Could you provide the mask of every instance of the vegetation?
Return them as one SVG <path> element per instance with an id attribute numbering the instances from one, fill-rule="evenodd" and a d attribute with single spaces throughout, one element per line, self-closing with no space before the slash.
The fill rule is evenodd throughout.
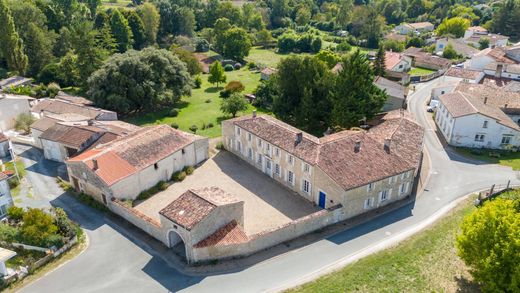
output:
<path id="1" fill-rule="evenodd" d="M 219 84 L 225 82 L 226 82 L 227 78 L 223 68 L 220 62 L 216 61 L 210 66 L 208 81 L 213 84 L 217 84 L 216 85 L 218 89 Z"/>
<path id="2" fill-rule="evenodd" d="M 382 46 L 380 46 L 377 52 L 375 61 L 374 62 L 374 74 L 377 76 L 385 76 L 386 67 L 385 62 L 385 48 Z"/>
<path id="3" fill-rule="evenodd" d="M 455 50 L 451 44 L 449 44 L 444 48 L 443 53 L 443 57 L 449 59 L 458 59 L 462 57 L 455 51 Z"/>
<path id="4" fill-rule="evenodd" d="M 438 27 L 436 31 L 438 35 L 442 36 L 445 35 L 451 35 L 457 38 L 464 36 L 464 33 L 469 26 L 470 26 L 470 22 L 468 19 L 461 17 L 455 17 L 448 19 L 444 19 L 443 21 Z"/>
<path id="5" fill-rule="evenodd" d="M 169 185 L 168 183 L 163 181 L 159 181 L 156 185 L 147 190 L 141 192 L 136 198 L 136 200 L 145 200 L 158 193 L 167 189 Z"/>
<path id="6" fill-rule="evenodd" d="M 472 159 L 489 163 L 494 164 L 498 164 L 511 167 L 512 169 L 516 171 L 520 170 L 520 153 L 516 152 L 506 151 L 501 151 L 495 150 L 491 151 L 487 150 L 466 148 L 456 148 L 457 152 L 462 155 Z"/>
<path id="7" fill-rule="evenodd" d="M 434 70 L 418 67 L 413 67 L 408 73 L 412 76 L 419 76 L 428 75 L 436 72 Z"/>
<path id="8" fill-rule="evenodd" d="M 221 105 L 221 110 L 223 113 L 232 115 L 233 118 L 237 116 L 235 115 L 239 112 L 247 110 L 247 102 L 244 97 L 240 93 L 236 92 L 233 92 L 230 97 L 224 100 Z"/>
<path id="9" fill-rule="evenodd" d="M 15 121 L 15 125 L 14 126 L 16 130 L 21 132 L 24 134 L 26 134 L 30 132 L 30 125 L 36 121 L 36 119 L 29 113 L 22 113 L 17 116 L 17 117 Z"/>

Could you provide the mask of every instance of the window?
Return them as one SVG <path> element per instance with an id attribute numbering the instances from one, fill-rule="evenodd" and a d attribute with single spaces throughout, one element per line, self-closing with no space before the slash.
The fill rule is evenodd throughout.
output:
<path id="1" fill-rule="evenodd" d="M 257 162 L 258 164 L 262 164 L 262 154 L 258 153 L 257 158 Z"/>
<path id="2" fill-rule="evenodd" d="M 289 170 L 287 173 L 287 181 L 292 185 L 294 185 L 294 174 L 293 172 Z"/>
<path id="3" fill-rule="evenodd" d="M 155 163 L 154 165 L 154 169 L 157 170 L 158 168 L 158 163 Z"/>
<path id="4" fill-rule="evenodd" d="M 307 173 L 310 173 L 310 165 L 306 163 L 303 163 L 303 171 Z"/>
<path id="5" fill-rule="evenodd" d="M 278 158 L 280 155 L 280 150 L 277 146 L 275 149 L 275 154 Z"/>
<path id="6" fill-rule="evenodd" d="M 399 190 L 399 194 L 402 195 L 408 192 L 409 184 L 409 182 L 408 182 L 401 184 Z"/>
<path id="7" fill-rule="evenodd" d="M 259 148 L 260 147 L 262 146 L 262 140 L 259 138 L 257 138 L 257 142 Z"/>
<path id="8" fill-rule="evenodd" d="M 236 134 L 239 135 L 241 134 L 241 129 L 238 127 L 236 127 Z"/>
<path id="9" fill-rule="evenodd" d="M 287 161 L 289 164 L 294 165 L 294 160 L 293 156 L 288 154 L 287 157 Z"/>
<path id="10" fill-rule="evenodd" d="M 397 178 L 395 177 L 397 176 L 393 176 L 389 178 L 389 183 L 391 183 L 395 182 Z"/>
<path id="11" fill-rule="evenodd" d="M 248 148 L 248 158 L 252 160 L 253 158 L 253 153 L 251 148 Z"/>
<path id="12" fill-rule="evenodd" d="M 366 200 L 365 198 L 364 205 L 364 209 L 369 209 L 372 205 L 372 198 L 367 198 Z"/>
<path id="13" fill-rule="evenodd" d="M 392 189 L 388 189 L 390 190 L 384 190 L 380 192 L 380 202 L 383 202 L 389 199 L 391 194 Z"/>
<path id="14" fill-rule="evenodd" d="M 237 141 L 237 143 L 236 148 L 238 152 L 241 152 L 242 150 L 242 146 L 240 141 Z"/>
<path id="15" fill-rule="evenodd" d="M 501 142 L 501 144 L 510 144 L 511 142 L 512 135 L 503 135 Z"/>
<path id="16" fill-rule="evenodd" d="M 402 63 L 400 66 L 399 64 L 399 69 L 402 69 L 403 67 Z"/>
<path id="17" fill-rule="evenodd" d="M 302 189 L 305 193 L 309 194 L 310 192 L 310 182 L 304 179 L 302 183 Z"/>
<path id="18" fill-rule="evenodd" d="M 181 152 L 183 154 L 185 154 L 185 149 L 182 149 Z"/>
<path id="19" fill-rule="evenodd" d="M 281 173 L 280 166 L 277 162 L 275 165 L 275 174 L 279 176 L 280 176 Z"/>
<path id="20" fill-rule="evenodd" d="M 485 135 L 483 134 L 476 134 L 475 137 L 475 141 L 479 142 L 483 142 L 485 137 Z"/>
<path id="21" fill-rule="evenodd" d="M 268 143 L 266 143 L 266 149 L 269 153 L 270 149 L 270 144 Z"/>
<path id="22" fill-rule="evenodd" d="M 247 136 L 248 141 L 252 141 L 252 134 L 250 133 L 248 133 Z"/>
<path id="23" fill-rule="evenodd" d="M 367 192 L 368 192 L 372 191 L 374 187 L 374 183 L 372 182 L 368 184 L 367 187 Z"/>
<path id="24" fill-rule="evenodd" d="M 484 121 L 483 124 L 483 128 L 487 128 L 488 126 L 488 121 Z"/>

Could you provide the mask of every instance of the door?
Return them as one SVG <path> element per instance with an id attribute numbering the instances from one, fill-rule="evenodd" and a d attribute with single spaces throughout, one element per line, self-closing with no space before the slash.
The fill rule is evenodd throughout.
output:
<path id="1" fill-rule="evenodd" d="M 326 198 L 326 194 L 324 192 L 320 191 L 319 194 L 319 205 L 321 208 L 325 208 Z"/>
<path id="2" fill-rule="evenodd" d="M 266 158 L 265 161 L 265 173 L 271 177 L 272 177 L 272 161 Z"/>
<path id="3" fill-rule="evenodd" d="M 74 188 L 76 192 L 80 192 L 80 190 L 79 183 L 77 178 L 72 177 Z"/>

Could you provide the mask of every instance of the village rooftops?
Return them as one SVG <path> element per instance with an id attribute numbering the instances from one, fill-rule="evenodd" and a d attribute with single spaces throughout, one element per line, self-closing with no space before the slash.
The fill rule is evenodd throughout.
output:
<path id="1" fill-rule="evenodd" d="M 470 94 L 474 97 L 478 99 L 483 102 L 486 101 L 487 105 L 503 109 L 501 110 L 507 114 L 520 114 L 520 93 L 504 90 L 504 88 L 499 87 L 495 85 L 485 84 L 472 84 L 461 82 L 456 88 L 455 90 Z"/>
<path id="2" fill-rule="evenodd" d="M 502 70 L 507 73 L 520 74 L 520 64 L 503 64 L 502 66 Z M 496 71 L 500 64 L 499 64 L 495 62 L 488 63 L 485 67 L 486 70 Z"/>
<path id="3" fill-rule="evenodd" d="M 459 39 L 445 38 L 448 44 L 450 44 L 457 53 L 462 54 L 465 56 L 471 57 L 479 52 L 479 50 L 469 45 L 468 45 L 461 40 Z"/>
<path id="4" fill-rule="evenodd" d="M 396 52 L 386 51 L 385 54 L 385 68 L 389 70 L 393 69 L 401 60 L 402 59 L 402 55 L 401 54 Z"/>
<path id="5" fill-rule="evenodd" d="M 180 150 L 197 140 L 202 139 L 202 137 L 177 130 L 165 125 L 144 127 L 125 136 L 105 144 L 101 144 L 67 161 L 72 163 L 77 162 L 83 162 L 104 181 L 109 186 L 155 163 Z M 93 164 L 95 160 L 97 167 Z"/>
<path id="6" fill-rule="evenodd" d="M 93 102 L 83 97 L 70 95 L 64 92 L 61 91 L 60 90 L 55 98 L 55 99 L 59 99 L 64 101 L 69 102 L 76 104 L 89 106 L 93 105 Z"/>
<path id="7" fill-rule="evenodd" d="M 173 201 L 158 213 L 188 230 L 192 229 L 212 212 L 216 207 L 240 202 L 238 199 L 217 187 L 205 187 L 207 188 L 194 189 L 190 189 Z"/>
<path id="8" fill-rule="evenodd" d="M 438 98 L 450 114 L 455 118 L 461 117 L 474 114 L 480 114 L 497 120 L 498 123 L 515 130 L 520 131 L 520 129 L 516 123 L 497 107 L 487 104 L 487 101 L 482 101 L 471 94 L 459 91 L 455 91 L 455 92 L 442 95 Z"/>
<path id="9" fill-rule="evenodd" d="M 347 190 L 415 169 L 419 166 L 422 152 L 423 128 L 411 119 L 404 111 L 396 110 L 388 113 L 382 120 L 381 124 L 367 131 L 343 131 L 320 138 L 315 137 L 269 116 L 261 115 L 255 117 L 245 116 L 231 120 L 233 124 L 255 135 L 276 147 L 280 148 L 304 161 L 321 169 L 337 183 Z"/>
<path id="10" fill-rule="evenodd" d="M 455 67 L 451 67 L 446 71 L 445 75 L 448 76 L 456 77 L 471 80 L 477 80 L 479 76 L 481 73 L 481 71 L 473 70 L 462 68 Z"/>
<path id="11" fill-rule="evenodd" d="M 472 31 L 478 33 L 483 33 L 487 34 L 488 32 L 488 30 L 480 26 L 472 26 L 467 29 L 467 31 Z"/>
<path id="12" fill-rule="evenodd" d="M 0 89 L 3 89 L 11 87 L 15 87 L 17 86 L 30 84 L 32 81 L 32 79 L 19 76 L 14 76 L 1 80 L 0 81 Z"/>
<path id="13" fill-rule="evenodd" d="M 517 63 L 513 60 L 507 57 L 504 49 L 497 47 L 493 48 L 487 48 L 474 55 L 476 57 L 487 56 L 494 59 L 496 62 L 503 63 L 513 64 Z"/>
<path id="14" fill-rule="evenodd" d="M 398 83 L 387 79 L 383 77 L 376 77 L 375 81 L 374 82 L 375 85 L 382 90 L 385 90 L 388 95 L 404 99 L 406 98 L 406 92 L 405 87 Z"/>
<path id="15" fill-rule="evenodd" d="M 81 104 L 76 104 L 68 101 L 64 101 L 59 99 L 44 99 L 39 101 L 36 105 L 32 107 L 31 111 L 35 113 L 39 113 L 44 112 L 56 114 L 71 114 L 69 113 L 78 114 L 87 117 L 91 119 L 95 119 L 104 114 L 109 114 L 112 116 L 118 117 L 115 112 L 83 105 Z"/>

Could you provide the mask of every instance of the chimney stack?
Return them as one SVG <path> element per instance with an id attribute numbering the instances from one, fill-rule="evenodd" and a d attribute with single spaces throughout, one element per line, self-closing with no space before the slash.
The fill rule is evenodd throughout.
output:
<path id="1" fill-rule="evenodd" d="M 484 99 L 484 104 L 488 104 L 487 103 L 488 98 L 486 96 Z"/>
<path id="2" fill-rule="evenodd" d="M 361 142 L 359 139 L 355 141 L 355 145 L 354 150 L 356 153 L 360 151 L 361 143 Z"/>
<path id="3" fill-rule="evenodd" d="M 390 138 L 385 138 L 384 143 L 384 150 L 388 152 L 390 152 L 391 140 Z"/>
<path id="4" fill-rule="evenodd" d="M 257 112 L 258 111 L 254 110 L 253 111 L 252 117 L 255 118 L 257 117 Z"/>
<path id="5" fill-rule="evenodd" d="M 298 132 L 296 135 L 296 139 L 295 144 L 299 144 L 302 140 L 303 138 L 303 134 L 302 132 Z"/>
<path id="6" fill-rule="evenodd" d="M 93 169 L 94 171 L 98 170 L 98 163 L 97 159 L 92 159 L 93 165 Z"/>

